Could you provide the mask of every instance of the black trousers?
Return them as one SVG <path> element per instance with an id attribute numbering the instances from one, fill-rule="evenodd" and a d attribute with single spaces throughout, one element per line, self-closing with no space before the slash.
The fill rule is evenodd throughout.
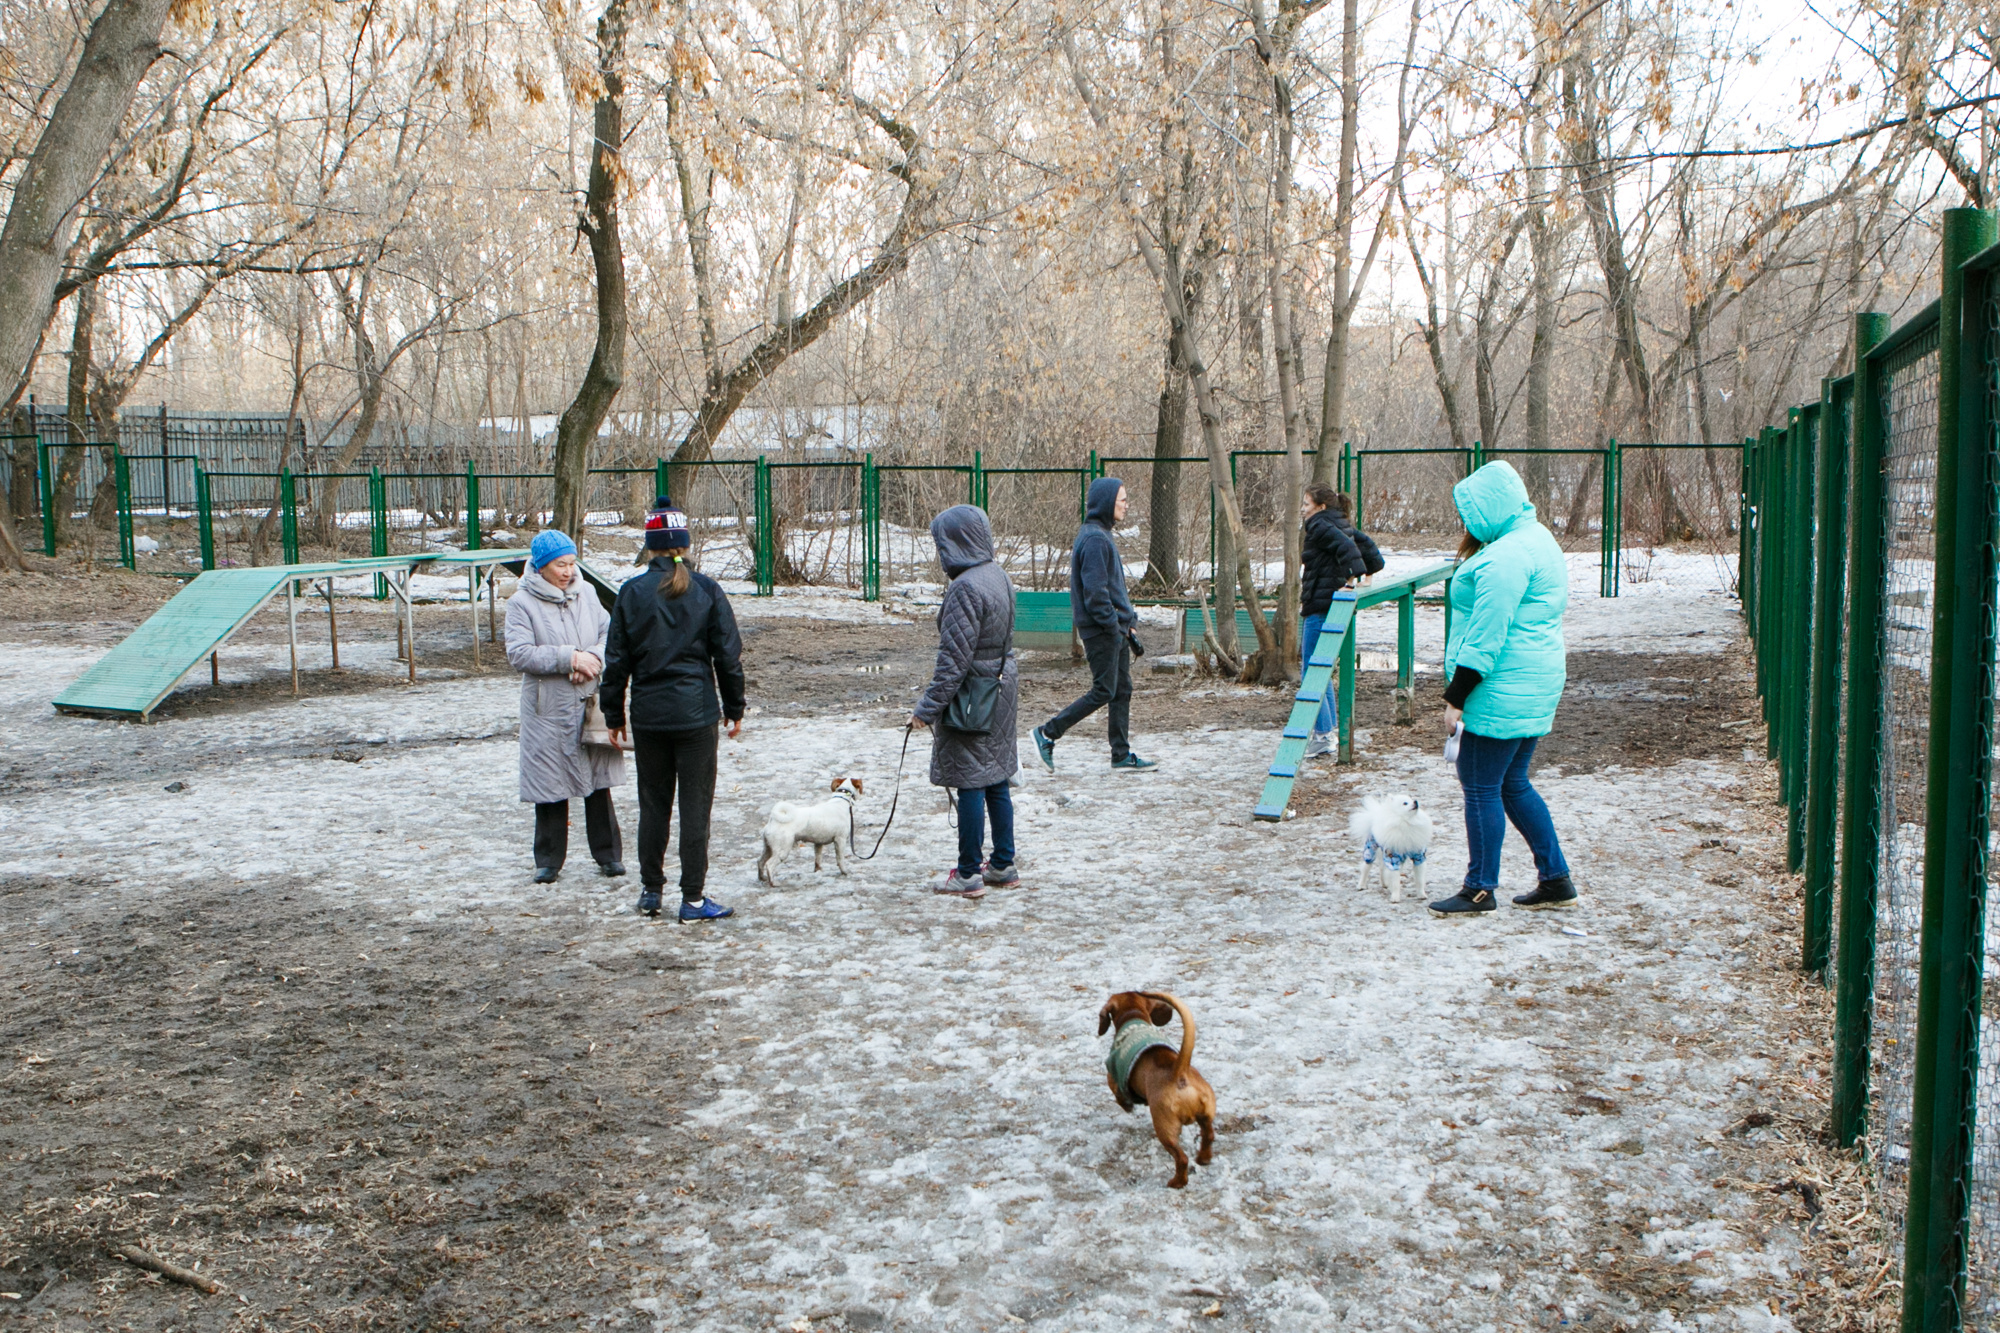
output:
<path id="1" fill-rule="evenodd" d="M 719 728 L 713 725 L 693 731 L 632 731 L 639 800 L 639 859 L 642 887 L 657 893 L 664 884 L 664 861 L 677 787 L 680 819 L 679 847 L 681 896 L 685 902 L 699 902 L 704 897 L 712 805 L 716 780 Z"/>
<path id="2" fill-rule="evenodd" d="M 1112 634 L 1085 634 L 1081 639 L 1093 678 L 1092 688 L 1044 725 L 1043 732 L 1051 741 L 1059 738 L 1092 713 L 1108 705 L 1108 734 L 1113 762 L 1121 760 L 1129 753 L 1129 717 L 1132 689 L 1131 652 L 1124 633 Z"/>
<path id="3" fill-rule="evenodd" d="M 584 799 L 587 839 L 593 859 L 599 863 L 622 862 L 622 840 L 610 789 L 604 788 L 593 792 Z M 561 869 L 566 859 L 571 803 L 566 801 L 536 803 L 534 857 L 537 868 Z"/>

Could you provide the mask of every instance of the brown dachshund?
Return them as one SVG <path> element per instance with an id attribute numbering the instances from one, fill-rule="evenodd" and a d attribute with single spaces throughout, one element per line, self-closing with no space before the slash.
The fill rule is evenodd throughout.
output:
<path id="1" fill-rule="evenodd" d="M 1179 1143 L 1182 1129 L 1191 1122 L 1200 1126 L 1200 1146 L 1194 1161 L 1204 1167 L 1211 1162 L 1215 1133 L 1215 1095 L 1210 1085 L 1191 1065 L 1196 1032 L 1194 1020 L 1184 1004 L 1169 993 L 1123 992 L 1111 995 L 1100 1011 L 1098 1034 L 1117 1030 L 1107 1068 L 1108 1083 L 1119 1105 L 1129 1112 L 1141 1103 L 1149 1107 L 1156 1136 L 1176 1161 L 1176 1170 L 1169 1187 L 1184 1188 L 1188 1182 L 1189 1160 Z M 1158 1031 L 1178 1013 L 1183 1030 L 1180 1048 L 1175 1050 Z M 1127 1070 L 1121 1083 L 1121 1061 Z M 1132 1023 L 1149 1025 L 1126 1029 Z"/>

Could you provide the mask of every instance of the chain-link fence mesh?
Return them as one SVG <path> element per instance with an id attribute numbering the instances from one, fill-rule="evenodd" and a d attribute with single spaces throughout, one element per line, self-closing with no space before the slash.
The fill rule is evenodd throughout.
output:
<path id="1" fill-rule="evenodd" d="M 1881 539 L 1885 628 L 1879 663 L 1882 697 L 1879 803 L 1879 900 L 1877 922 L 1873 1078 L 1877 1113 L 1871 1121 L 1871 1155 L 1878 1168 L 1881 1204 L 1894 1229 L 1903 1229 L 1907 1200 L 1918 993 L 1926 810 L 1938 440 L 1938 340 L 1934 333 L 1911 344 L 1881 371 L 1883 454 L 1883 519 Z"/>

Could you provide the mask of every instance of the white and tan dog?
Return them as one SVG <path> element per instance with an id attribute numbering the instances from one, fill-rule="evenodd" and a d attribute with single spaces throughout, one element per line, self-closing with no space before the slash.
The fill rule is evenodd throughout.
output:
<path id="1" fill-rule="evenodd" d="M 775 804 L 762 831 L 764 849 L 758 864 L 758 880 L 775 887 L 774 868 L 798 846 L 812 844 L 815 870 L 820 869 L 823 848 L 832 845 L 840 874 L 846 874 L 841 844 L 845 839 L 847 853 L 853 853 L 854 806 L 863 793 L 863 780 L 858 777 L 845 777 L 832 780 L 830 797 L 812 805 L 784 802 Z"/>
<path id="2" fill-rule="evenodd" d="M 1363 797 L 1361 808 L 1350 816 L 1349 833 L 1362 842 L 1362 862 L 1356 891 L 1367 887 L 1371 872 L 1388 888 L 1391 901 L 1400 903 L 1404 865 L 1409 865 L 1419 897 L 1426 891 L 1426 861 L 1433 829 L 1431 818 L 1413 795 Z"/>

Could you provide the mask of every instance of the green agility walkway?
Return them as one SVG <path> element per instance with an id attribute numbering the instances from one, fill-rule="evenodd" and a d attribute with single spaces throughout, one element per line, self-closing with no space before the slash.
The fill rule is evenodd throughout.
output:
<path id="1" fill-rule="evenodd" d="M 282 593 L 287 599 L 296 691 L 297 661 L 297 585 L 312 583 L 324 584 L 331 618 L 331 580 L 370 572 L 387 575 L 390 589 L 403 604 L 398 626 L 407 644 L 413 637 L 410 610 L 410 576 L 420 568 L 443 564 L 489 570 L 524 558 L 524 550 L 374 557 L 325 563 L 206 570 L 57 696 L 53 706 L 64 712 L 146 719 L 204 658 L 211 658 L 265 604 Z M 405 649 L 414 681 L 415 652 Z M 333 639 L 334 665 L 338 666 L 337 633 Z"/>
<path id="2" fill-rule="evenodd" d="M 1253 815 L 1257 820 L 1280 821 L 1288 805 L 1318 710 L 1339 663 L 1341 650 L 1350 629 L 1358 595 L 1351 590 L 1334 594 L 1313 652 L 1305 671 L 1281 740 Z"/>

